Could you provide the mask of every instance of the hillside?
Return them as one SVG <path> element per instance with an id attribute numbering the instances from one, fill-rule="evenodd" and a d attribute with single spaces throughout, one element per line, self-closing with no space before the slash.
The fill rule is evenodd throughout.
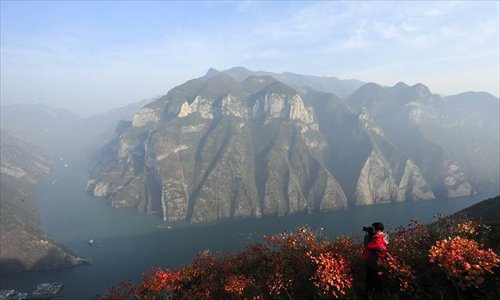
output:
<path id="1" fill-rule="evenodd" d="M 6 273 L 53 269 L 76 265 L 76 255 L 64 246 L 59 244 L 38 229 L 39 221 L 38 209 L 32 194 L 32 187 L 37 183 L 50 171 L 50 159 L 34 147 L 10 135 L 2 130 L 1 135 L 1 165 L 0 188 L 0 271 Z"/>
<path id="2" fill-rule="evenodd" d="M 500 223 L 500 196 L 496 196 L 496 197 L 485 200 L 478 203 L 472 206 L 455 213 L 452 217 L 465 217 L 469 219 L 475 220 L 487 223 Z"/>

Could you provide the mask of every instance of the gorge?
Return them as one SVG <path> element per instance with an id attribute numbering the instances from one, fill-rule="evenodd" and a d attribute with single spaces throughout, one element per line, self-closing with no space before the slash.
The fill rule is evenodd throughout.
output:
<path id="1" fill-rule="evenodd" d="M 371 83 L 355 88 L 349 80 L 342 91 L 350 87 L 352 94 L 344 99 L 328 91 L 297 84 L 301 75 L 287 76 L 264 72 L 255 72 L 238 67 L 221 72 L 211 69 L 205 76 L 191 80 L 170 90 L 168 94 L 145 106 L 134 115 L 133 120 L 119 123 L 114 137 L 95 157 L 87 188 L 94 196 L 109 198 L 113 207 L 134 207 L 143 212 L 160 214 L 164 221 L 186 220 L 194 223 L 226 219 L 255 218 L 344 209 L 353 206 L 471 196 L 481 191 L 498 190 L 499 173 L 499 142 L 498 99 L 486 93 L 471 92 L 444 97 L 434 94 L 423 84 L 409 86 L 401 82 L 390 88 Z M 309 76 L 308 82 L 322 78 Z"/>

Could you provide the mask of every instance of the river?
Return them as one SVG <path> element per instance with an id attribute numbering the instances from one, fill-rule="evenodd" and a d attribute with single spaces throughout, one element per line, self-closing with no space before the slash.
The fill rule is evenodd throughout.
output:
<path id="1" fill-rule="evenodd" d="M 105 200 L 94 198 L 84 191 L 84 183 L 87 177 L 87 161 L 76 158 L 64 157 L 57 160 L 54 170 L 45 180 L 36 187 L 34 195 L 38 202 L 41 220 L 40 228 L 59 242 L 65 244 L 80 257 L 91 257 L 95 264 L 53 271 L 44 271 L 7 275 L 0 277 L 0 289 L 13 289 L 29 292 L 39 283 L 58 281 L 64 284 L 63 299 L 90 299 L 105 292 L 106 287 L 126 280 L 137 281 L 148 268 L 157 266 L 174 268 L 190 263 L 198 251 L 208 249 L 224 253 L 244 248 L 247 244 L 261 240 L 262 236 L 293 229 L 297 226 L 306 224 L 315 228 L 324 228 L 324 232 L 332 237 L 342 234 L 361 234 L 362 227 L 376 221 L 383 221 L 387 227 L 407 224 L 412 218 L 424 223 L 431 222 L 437 213 L 450 214 L 486 198 L 490 195 L 448 200 L 425 201 L 414 203 L 402 203 L 363 207 L 327 213 L 250 220 L 230 221 L 200 225 L 181 223 L 173 224 L 171 229 L 165 228 L 159 216 L 141 214 L 132 209 L 112 209 Z M 104 246 L 101 248 L 88 246 L 89 239 L 95 239 Z"/>

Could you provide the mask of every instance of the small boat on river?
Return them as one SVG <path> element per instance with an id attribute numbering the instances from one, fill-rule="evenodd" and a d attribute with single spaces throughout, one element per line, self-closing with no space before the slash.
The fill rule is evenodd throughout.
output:
<path id="1" fill-rule="evenodd" d="M 51 283 L 43 283 L 39 284 L 29 297 L 29 299 L 50 299 L 54 297 L 58 296 L 62 289 L 63 285 L 62 283 L 58 282 L 55 282 Z"/>
<path id="2" fill-rule="evenodd" d="M 104 246 L 103 245 L 99 243 L 95 240 L 94 239 L 90 239 L 88 242 L 89 245 L 91 246 L 100 248 Z"/>
<path id="3" fill-rule="evenodd" d="M 157 228 L 166 229 L 172 229 L 172 226 L 168 225 L 157 225 Z"/>

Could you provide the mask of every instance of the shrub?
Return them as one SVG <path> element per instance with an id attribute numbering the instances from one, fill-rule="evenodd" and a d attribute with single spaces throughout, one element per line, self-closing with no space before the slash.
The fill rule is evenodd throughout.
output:
<path id="1" fill-rule="evenodd" d="M 207 251 L 200 252 L 191 264 L 176 270 L 152 269 L 143 276 L 142 282 L 135 284 L 127 282 L 109 288 L 103 299 L 261 299 L 269 298 L 280 299 L 340 298 L 345 299 L 360 299 L 364 293 L 364 263 L 362 259 L 362 245 L 354 242 L 354 237 L 342 236 L 330 241 L 317 232 L 307 227 L 301 227 L 292 232 L 286 232 L 264 238 L 263 243 L 256 243 L 233 255 L 221 255 Z M 496 298 L 500 289 L 499 282 L 495 277 L 500 260 L 494 250 L 483 247 L 483 243 L 494 241 L 491 228 L 481 223 L 464 220 L 440 219 L 432 225 L 423 225 L 413 220 L 407 227 L 400 227 L 391 233 L 392 239 L 387 252 L 381 262 L 381 271 L 388 282 L 385 292 L 390 299 L 422 298 Z"/>
<path id="2" fill-rule="evenodd" d="M 432 246 L 428 253 L 430 262 L 435 263 L 444 270 L 448 278 L 458 283 L 459 287 L 464 288 L 473 286 L 479 288 L 484 281 L 484 277 L 486 272 L 494 274 L 493 269 L 499 266 L 500 260 L 496 254 L 490 249 L 482 250 L 476 241 L 456 236 L 457 237 L 436 241 L 436 246 Z"/>

